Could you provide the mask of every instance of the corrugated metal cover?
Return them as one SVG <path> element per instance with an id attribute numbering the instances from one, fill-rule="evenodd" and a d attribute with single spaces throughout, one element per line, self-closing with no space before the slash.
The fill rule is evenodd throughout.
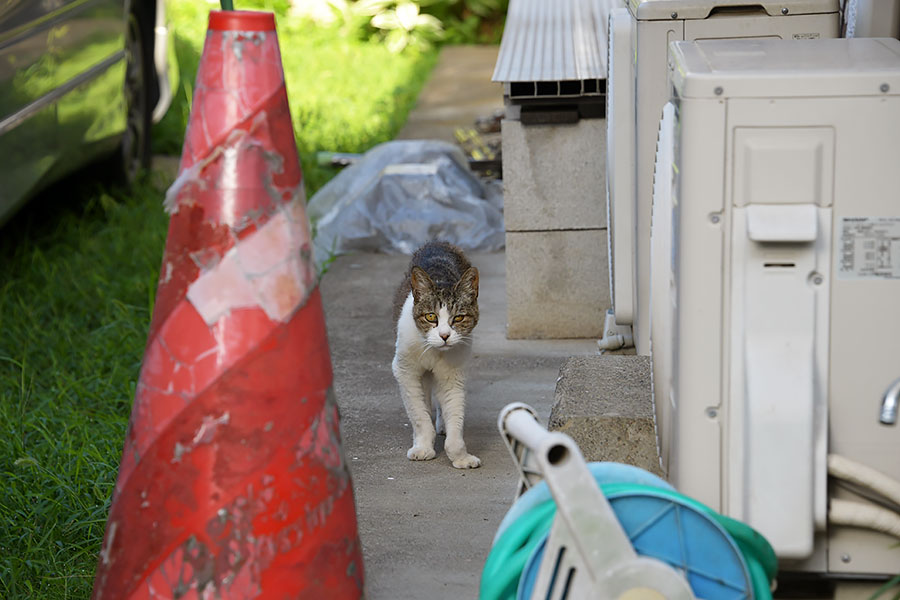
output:
<path id="1" fill-rule="evenodd" d="M 607 52 L 608 16 L 611 9 L 625 5 L 624 0 L 510 0 L 505 27 L 498 58 L 492 80 L 499 82 L 580 81 L 607 78 Z"/>

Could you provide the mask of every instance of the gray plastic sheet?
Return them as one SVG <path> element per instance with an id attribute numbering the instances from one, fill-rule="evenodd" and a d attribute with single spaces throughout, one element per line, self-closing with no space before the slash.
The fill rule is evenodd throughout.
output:
<path id="1" fill-rule="evenodd" d="M 469 169 L 465 154 L 453 144 L 434 140 L 390 141 L 372 148 L 356 162 L 342 171 L 311 198 L 307 211 L 313 227 L 316 266 L 320 271 L 332 256 L 354 251 L 383 252 L 393 254 L 412 254 L 421 244 L 433 239 L 448 241 L 467 251 L 495 251 L 503 248 L 505 240 L 502 207 L 502 192 L 499 182 L 485 184 Z"/>

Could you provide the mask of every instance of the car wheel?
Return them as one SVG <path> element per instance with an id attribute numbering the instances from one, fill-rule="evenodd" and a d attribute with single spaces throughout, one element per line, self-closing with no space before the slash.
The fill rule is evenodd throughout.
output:
<path id="1" fill-rule="evenodd" d="M 133 183 L 141 171 L 149 167 L 151 155 L 150 137 L 152 110 L 150 95 L 153 73 L 151 69 L 151 60 L 152 53 L 145 35 L 145 28 L 141 26 L 137 15 L 133 13 L 129 16 L 126 38 L 126 70 L 124 86 L 124 96 L 127 110 L 126 127 L 123 135 L 119 160 L 120 178 L 127 184 Z"/>

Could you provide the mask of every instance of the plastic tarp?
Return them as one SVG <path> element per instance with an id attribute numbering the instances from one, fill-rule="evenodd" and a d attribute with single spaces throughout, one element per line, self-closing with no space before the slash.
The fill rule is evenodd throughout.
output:
<path id="1" fill-rule="evenodd" d="M 495 251 L 503 248 L 505 238 L 502 207 L 502 192 L 498 183 L 485 184 L 470 170 L 465 156 L 459 148 L 447 142 L 431 140 L 389 141 L 372 148 L 356 162 L 342 171 L 312 197 L 308 205 L 308 214 L 313 225 L 316 265 L 321 269 L 332 256 L 353 251 L 367 251 L 410 255 L 422 244 L 433 239 L 448 241 L 467 251 Z"/>

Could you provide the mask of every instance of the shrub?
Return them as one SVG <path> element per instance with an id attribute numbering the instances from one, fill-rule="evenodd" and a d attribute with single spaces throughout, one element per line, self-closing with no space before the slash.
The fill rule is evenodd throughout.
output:
<path id="1" fill-rule="evenodd" d="M 399 52 L 410 46 L 424 48 L 436 43 L 497 43 L 502 33 L 502 26 L 509 0 L 293 0 L 292 14 L 309 20 L 320 26 L 337 28 L 345 35 L 371 39 L 380 39 L 394 52 Z"/>

